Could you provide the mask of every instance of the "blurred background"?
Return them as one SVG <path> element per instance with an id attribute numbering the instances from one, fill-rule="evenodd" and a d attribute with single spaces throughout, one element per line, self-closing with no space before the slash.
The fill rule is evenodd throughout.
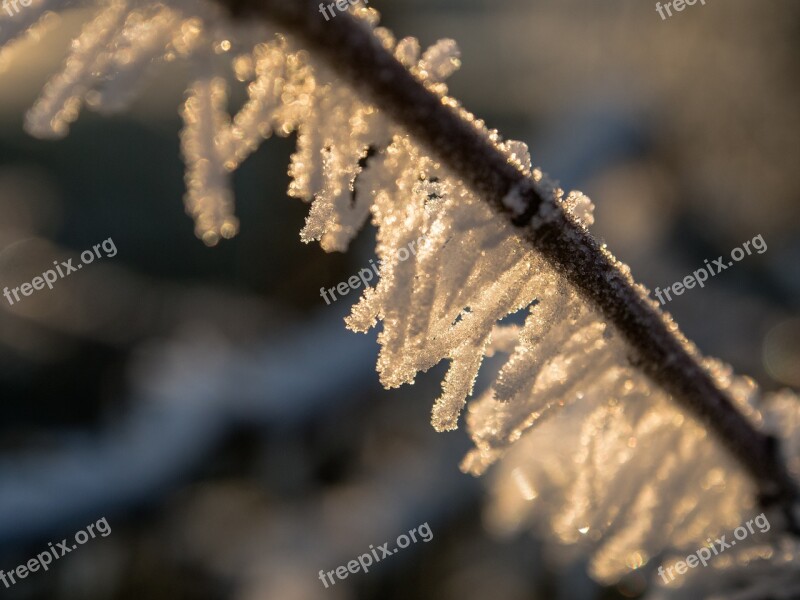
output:
<path id="1" fill-rule="evenodd" d="M 557 564 L 529 533 L 500 537 L 482 519 L 491 473 L 480 481 L 459 472 L 458 463 L 468 446 L 465 431 L 437 435 L 427 421 L 444 370 L 435 368 L 413 386 L 385 392 L 377 383 L 375 335 L 350 334 L 341 323 L 356 295 L 327 306 L 318 293 L 357 272 L 371 258 L 375 232 L 366 230 L 348 255 L 329 255 L 298 240 L 308 206 L 287 197 L 287 164 L 295 139 L 271 139 L 234 174 L 240 235 L 211 249 L 194 237 L 192 220 L 184 214 L 178 112 L 186 79 L 182 65 L 167 65 L 125 116 L 82 115 L 64 141 L 37 141 L 21 131 L 24 112 L 59 65 L 86 12 L 62 14 L 49 37 L 20 45 L 0 80 L 0 287 L 13 287 L 111 237 L 119 252 L 12 306 L 0 297 L 0 567 L 8 572 L 57 542 L 105 516 L 112 531 L 0 593 L 13 599 L 443 599 L 638 598 L 646 591 L 641 580 L 601 589 L 585 576 L 584 563 Z M 441 37 L 456 38 L 462 50 L 463 69 L 450 80 L 452 94 L 507 137 L 528 142 L 534 162 L 568 189 L 581 188 L 596 204 L 594 230 L 649 288 L 664 288 L 760 233 L 768 246 L 666 306 L 704 353 L 721 358 L 768 389 L 800 386 L 800 81 L 800 3 L 707 0 L 662 21 L 650 1 L 372 0 L 397 37 L 416 35 L 425 47 Z M 326 589 L 317 577 L 427 521 L 433 541 L 417 543 L 370 569 Z"/>

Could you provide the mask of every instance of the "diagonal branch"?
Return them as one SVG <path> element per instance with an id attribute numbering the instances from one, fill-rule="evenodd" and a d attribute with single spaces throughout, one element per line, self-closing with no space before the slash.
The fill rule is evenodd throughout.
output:
<path id="1" fill-rule="evenodd" d="M 254 16 L 275 21 L 301 37 L 313 49 L 326 58 L 341 75 L 371 96 L 375 103 L 472 187 L 498 212 L 513 223 L 520 234 L 552 262 L 569 282 L 607 318 L 626 340 L 631 350 L 630 361 L 673 396 L 674 400 L 700 420 L 734 456 L 757 483 L 763 505 L 778 503 L 783 507 L 792 529 L 798 531 L 791 507 L 800 495 L 784 464 L 776 439 L 756 429 L 736 408 L 728 394 L 717 386 L 695 350 L 682 336 L 673 322 L 656 308 L 616 260 L 584 230 L 539 194 L 533 180 L 522 174 L 460 111 L 443 103 L 400 64 L 360 22 L 344 13 L 326 22 L 315 0 L 220 0 L 238 17 Z"/>

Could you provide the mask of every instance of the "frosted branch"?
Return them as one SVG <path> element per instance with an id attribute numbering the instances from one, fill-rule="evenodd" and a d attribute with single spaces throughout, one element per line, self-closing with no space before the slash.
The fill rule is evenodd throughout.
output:
<path id="1" fill-rule="evenodd" d="M 759 486 L 762 505 L 779 503 L 784 509 L 792 529 L 799 530 L 791 508 L 798 498 L 798 491 L 783 462 L 776 439 L 757 430 L 735 407 L 733 401 L 701 363 L 698 351 L 682 335 L 673 321 L 650 300 L 645 289 L 635 283 L 626 269 L 579 224 L 538 191 L 536 182 L 514 164 L 452 99 L 443 98 L 427 88 L 412 73 L 389 53 L 365 26 L 345 13 L 327 21 L 319 14 L 319 2 L 307 0 L 220 0 L 238 17 L 266 17 L 292 30 L 353 85 L 368 93 L 381 108 L 476 191 L 480 197 L 516 226 L 520 236 L 538 250 L 620 332 L 630 348 L 629 360 L 704 424 L 742 465 Z"/>

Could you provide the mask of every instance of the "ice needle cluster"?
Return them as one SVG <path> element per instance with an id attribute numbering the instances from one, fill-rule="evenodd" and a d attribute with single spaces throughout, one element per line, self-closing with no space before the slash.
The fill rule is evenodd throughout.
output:
<path id="1" fill-rule="evenodd" d="M 706 538 L 724 533 L 756 514 L 753 485 L 713 439 L 666 394 L 627 362 L 625 344 L 611 326 L 463 182 L 293 39 L 260 26 L 232 24 L 213 4 L 200 0 L 154 3 L 129 0 L 106 0 L 73 43 L 62 71 L 49 82 L 25 120 L 28 131 L 42 137 L 62 137 L 84 104 L 96 110 L 119 110 L 131 100 L 149 69 L 160 61 L 186 60 L 192 73 L 182 108 L 181 144 L 186 166 L 186 210 L 195 220 L 197 235 L 210 245 L 237 233 L 229 175 L 270 135 L 297 132 L 297 149 L 291 160 L 289 194 L 312 204 L 301 239 L 318 240 L 326 251 L 344 250 L 368 218 L 377 226 L 381 270 L 378 285 L 367 288 L 346 321 L 350 330 L 365 331 L 382 322 L 377 370 L 386 388 L 413 382 L 417 374 L 448 360 L 442 393 L 433 406 L 432 425 L 439 431 L 456 429 L 485 357 L 500 359 L 493 383 L 468 404 L 466 421 L 475 446 L 462 463 L 463 470 L 479 475 L 497 461 L 491 522 L 501 532 L 533 525 L 569 547 L 588 552 L 594 576 L 610 582 L 629 571 L 656 564 L 674 551 L 694 551 Z M 375 10 L 360 8 L 355 14 L 414 76 L 456 110 L 530 178 L 546 201 L 533 223 L 558 211 L 585 228 L 592 224 L 592 204 L 580 191 L 566 194 L 533 167 L 524 143 L 504 140 L 449 97 L 445 81 L 460 65 L 458 49 L 452 40 L 442 40 L 423 52 L 415 38 L 398 39 L 378 25 Z M 797 399 L 789 394 L 766 400 L 751 380 L 734 376 L 726 365 L 708 359 L 705 366 L 751 420 L 784 440 L 784 450 L 797 457 Z M 20 20 L 0 19 L 0 48 L 43 24 L 55 0 L 35 0 Z M 227 111 L 227 77 L 220 64 L 247 85 L 248 99 L 234 116 Z M 512 190 L 503 202 L 514 211 L 521 200 Z M 409 258 L 407 249 L 423 235 L 424 241 Z M 794 458 L 789 467 L 797 474 L 800 468 Z"/>

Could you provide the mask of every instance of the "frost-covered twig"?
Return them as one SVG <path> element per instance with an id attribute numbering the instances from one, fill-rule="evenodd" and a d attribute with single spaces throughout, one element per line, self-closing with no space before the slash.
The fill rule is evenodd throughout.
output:
<path id="1" fill-rule="evenodd" d="M 714 381 L 691 343 L 683 336 L 669 316 L 661 313 L 642 287 L 634 283 L 626 268 L 538 189 L 533 179 L 521 172 L 451 99 L 443 98 L 429 90 L 383 47 L 378 39 L 355 19 L 343 14 L 328 22 L 320 16 L 315 0 L 219 0 L 240 17 L 261 16 L 280 23 L 300 36 L 354 85 L 370 93 L 375 102 L 395 120 L 516 226 L 519 232 L 618 329 L 631 348 L 630 361 L 661 386 L 706 426 L 747 470 L 759 486 L 762 504 L 781 503 L 794 530 L 799 529 L 791 509 L 799 493 L 787 470 L 774 438 L 757 430 L 734 406 L 730 397 Z"/>

